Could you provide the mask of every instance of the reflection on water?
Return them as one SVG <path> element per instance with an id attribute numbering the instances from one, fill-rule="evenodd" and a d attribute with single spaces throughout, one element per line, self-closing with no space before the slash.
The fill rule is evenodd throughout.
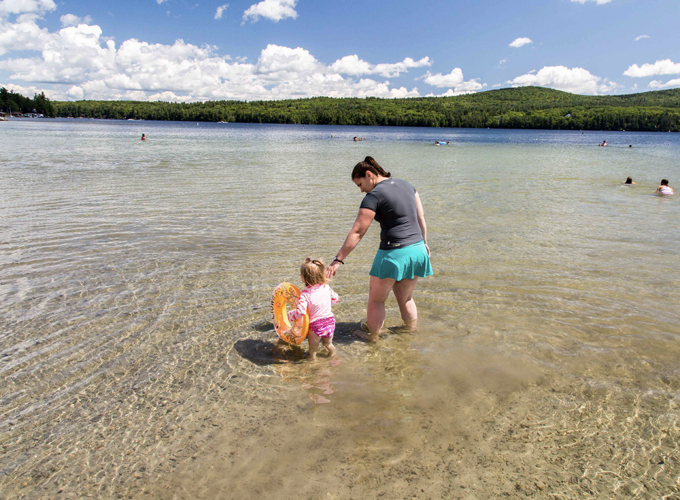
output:
<path id="1" fill-rule="evenodd" d="M 673 134 L 606 134 L 611 148 L 597 148 L 601 134 L 533 131 L 491 131 L 230 125 L 187 128 L 184 124 L 17 120 L 3 125 L 0 139 L 23 154 L 0 150 L 0 408 L 0 495 L 11 497 L 135 496 L 144 491 L 158 498 L 275 496 L 279 498 L 436 497 L 672 498 L 678 494 L 680 406 L 678 372 L 680 326 L 680 201 L 652 195 L 661 177 L 680 184 L 679 139 Z M 348 178 L 352 166 L 367 154 L 418 188 L 425 206 L 436 275 L 418 284 L 419 333 L 390 335 L 374 347 L 351 336 L 365 312 L 367 274 L 379 235 L 373 227 L 332 283 L 342 300 L 336 307 L 338 359 L 306 363 L 303 350 L 280 344 L 268 320 L 270 291 L 280 282 L 296 279 L 300 261 L 309 254 L 331 260 L 356 215 L 361 195 Z M 399 324 L 397 303 L 388 300 L 388 327 Z M 453 142 L 447 147 L 432 147 L 435 138 Z M 620 186 L 629 174 L 638 185 Z"/>

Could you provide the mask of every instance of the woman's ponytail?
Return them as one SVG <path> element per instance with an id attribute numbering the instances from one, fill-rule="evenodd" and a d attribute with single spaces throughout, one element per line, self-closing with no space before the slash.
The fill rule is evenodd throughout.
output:
<path id="1" fill-rule="evenodd" d="M 357 163 L 353 170 L 352 175 L 352 179 L 361 178 L 365 177 L 367 171 L 371 171 L 375 175 L 377 175 L 388 178 L 391 177 L 391 173 L 384 170 L 371 156 L 367 156 L 362 162 Z"/>

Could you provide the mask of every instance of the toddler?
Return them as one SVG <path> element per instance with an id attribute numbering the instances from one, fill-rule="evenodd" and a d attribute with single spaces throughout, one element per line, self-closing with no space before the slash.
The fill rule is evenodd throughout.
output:
<path id="1" fill-rule="evenodd" d="M 309 313 L 310 323 L 308 336 L 309 348 L 309 359 L 314 361 L 321 341 L 331 356 L 335 356 L 336 350 L 332 343 L 335 326 L 335 318 L 331 311 L 331 303 L 339 303 L 339 297 L 326 282 L 324 263 L 319 260 L 307 258 L 300 267 L 301 277 L 306 287 L 301 293 L 295 310 L 289 311 L 288 316 L 290 321 L 295 321 L 304 316 L 305 312 Z"/>

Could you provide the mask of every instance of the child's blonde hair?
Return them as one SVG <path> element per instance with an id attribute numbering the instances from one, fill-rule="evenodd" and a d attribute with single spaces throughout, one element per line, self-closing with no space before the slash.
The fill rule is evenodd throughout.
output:
<path id="1" fill-rule="evenodd" d="M 321 260 L 306 258 L 300 269 L 301 276 L 307 286 L 311 286 L 319 284 L 326 284 L 325 269 L 325 265 Z"/>

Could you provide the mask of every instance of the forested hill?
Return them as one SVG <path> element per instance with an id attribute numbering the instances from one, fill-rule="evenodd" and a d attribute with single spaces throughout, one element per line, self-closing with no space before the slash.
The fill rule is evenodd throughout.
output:
<path id="1" fill-rule="evenodd" d="M 33 99 L 28 98 L 18 93 L 12 92 L 1 86 L 0 91 L 0 111 L 8 114 L 15 113 L 39 113 L 48 116 L 55 116 L 55 112 L 53 104 L 47 98 L 44 93 L 39 94 L 35 94 Z"/>
<path id="2" fill-rule="evenodd" d="M 566 129 L 589 130 L 680 131 L 680 89 L 667 90 L 615 96 L 586 96 L 538 87 L 524 87 L 495 90 L 454 97 L 433 97 L 398 99 L 364 98 L 333 98 L 323 97 L 294 100 L 266 101 L 214 101 L 191 103 L 142 102 L 130 101 L 98 101 L 54 102 L 57 116 L 128 119 L 212 121 L 267 123 L 412 126 L 444 127 Z"/>

